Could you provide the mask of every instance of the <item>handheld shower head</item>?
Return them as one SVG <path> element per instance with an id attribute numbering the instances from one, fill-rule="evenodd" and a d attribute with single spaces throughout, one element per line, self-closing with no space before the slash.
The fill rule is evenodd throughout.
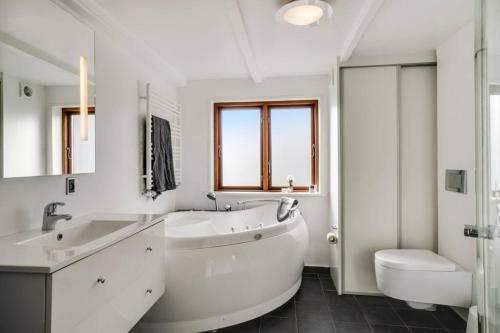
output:
<path id="1" fill-rule="evenodd" d="M 208 192 L 206 196 L 209 199 L 213 201 L 214 201 L 215 205 L 215 210 L 218 211 L 218 207 L 216 195 L 214 192 Z"/>

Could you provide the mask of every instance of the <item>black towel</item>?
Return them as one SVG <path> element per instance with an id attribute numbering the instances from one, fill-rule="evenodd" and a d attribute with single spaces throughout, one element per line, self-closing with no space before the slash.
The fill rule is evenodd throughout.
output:
<path id="1" fill-rule="evenodd" d="M 153 187 L 152 189 L 155 193 L 152 199 L 156 199 L 162 192 L 175 189 L 176 187 L 173 158 L 172 153 L 172 145 L 170 124 L 167 120 L 153 116 L 152 117 L 152 149 L 153 153 L 152 160 L 152 169 Z"/>

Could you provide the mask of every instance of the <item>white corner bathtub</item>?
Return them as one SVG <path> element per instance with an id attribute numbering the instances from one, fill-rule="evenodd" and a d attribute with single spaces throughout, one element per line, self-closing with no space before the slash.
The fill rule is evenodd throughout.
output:
<path id="1" fill-rule="evenodd" d="M 300 286 L 304 259 L 308 244 L 308 230 L 304 220 L 299 211 L 292 217 L 280 223 L 277 222 L 276 214 L 277 204 L 262 206 L 246 210 L 231 212 L 190 211 L 167 214 L 165 231 L 166 247 L 166 292 L 134 329 L 133 332 L 164 333 L 202 332 L 229 326 L 256 318 L 282 305 L 294 295 Z"/>

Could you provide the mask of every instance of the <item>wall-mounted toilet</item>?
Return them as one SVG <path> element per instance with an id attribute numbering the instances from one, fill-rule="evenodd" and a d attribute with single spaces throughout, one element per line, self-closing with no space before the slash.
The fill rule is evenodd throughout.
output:
<path id="1" fill-rule="evenodd" d="M 377 286 L 379 290 L 387 296 L 406 301 L 411 307 L 419 309 L 433 309 L 436 304 L 464 307 L 469 307 L 471 303 L 472 283 L 472 273 L 467 271 L 452 261 L 429 250 L 409 250 L 391 249 L 389 250 L 382 250 L 375 253 L 375 266 Z"/>

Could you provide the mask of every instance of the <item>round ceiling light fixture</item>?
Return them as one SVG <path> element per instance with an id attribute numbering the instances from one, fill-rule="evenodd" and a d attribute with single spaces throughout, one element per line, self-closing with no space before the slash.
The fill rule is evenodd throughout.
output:
<path id="1" fill-rule="evenodd" d="M 286 22 L 293 25 L 302 26 L 315 26 L 331 17 L 333 11 L 331 6 L 327 1 L 321 0 L 294 0 L 281 7 L 276 14 L 276 19 L 280 22 Z"/>

